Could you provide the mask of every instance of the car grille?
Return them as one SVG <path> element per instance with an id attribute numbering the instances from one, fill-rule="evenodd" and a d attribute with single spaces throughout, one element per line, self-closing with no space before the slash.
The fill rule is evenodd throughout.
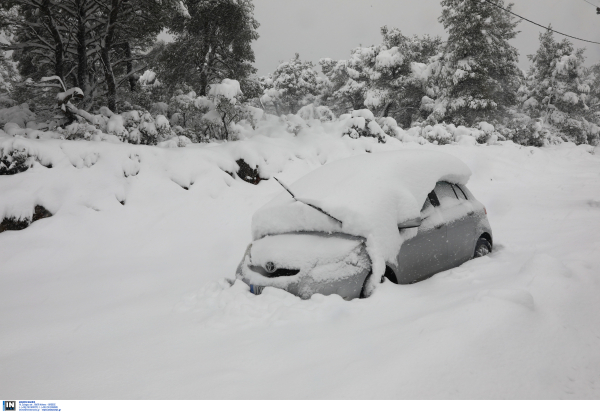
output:
<path id="1" fill-rule="evenodd" d="M 249 268 L 255 272 L 259 273 L 266 277 L 273 278 L 287 276 L 293 276 L 297 274 L 300 270 L 296 269 L 292 269 L 280 268 L 276 269 L 273 273 L 268 273 L 263 267 L 259 266 L 250 265 Z"/>

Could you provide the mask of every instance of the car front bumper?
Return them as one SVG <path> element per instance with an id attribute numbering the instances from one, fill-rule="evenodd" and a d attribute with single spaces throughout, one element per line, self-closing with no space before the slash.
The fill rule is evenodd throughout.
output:
<path id="1" fill-rule="evenodd" d="M 236 277 L 248 285 L 252 293 L 259 294 L 267 287 L 275 287 L 286 291 L 303 299 L 308 299 L 314 294 L 330 295 L 336 294 L 347 300 L 360 297 L 365 282 L 371 271 L 371 263 L 362 241 L 357 241 L 355 247 L 347 253 L 337 256 L 333 255 L 326 258 L 321 258 L 307 267 L 300 267 L 297 274 L 277 277 L 268 277 L 264 270 L 257 269 L 252 260 L 252 247 L 255 242 L 249 246 L 236 272 Z M 278 266 L 285 267 L 285 260 L 278 262 Z M 333 241 L 340 236 L 330 235 Z M 325 235 L 310 235 L 314 236 L 327 236 Z"/>

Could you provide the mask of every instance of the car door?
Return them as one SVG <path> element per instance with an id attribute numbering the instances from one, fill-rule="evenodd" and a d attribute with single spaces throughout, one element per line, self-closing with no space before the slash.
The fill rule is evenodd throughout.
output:
<path id="1" fill-rule="evenodd" d="M 407 240 L 403 243 L 397 257 L 397 266 L 396 277 L 399 284 L 409 284 L 429 277 L 442 270 L 447 263 L 447 249 L 446 228 L 443 217 L 439 208 L 439 201 L 436 196 L 435 192 L 431 192 L 425 202 L 421 211 L 422 222 L 415 237 Z"/>
<path id="2" fill-rule="evenodd" d="M 473 238 L 475 230 L 473 223 L 473 208 L 460 188 L 448 182 L 438 182 L 434 190 L 440 202 L 440 210 L 443 216 L 446 226 L 447 246 L 447 260 L 442 270 L 453 268 L 469 260 L 473 255 Z"/>

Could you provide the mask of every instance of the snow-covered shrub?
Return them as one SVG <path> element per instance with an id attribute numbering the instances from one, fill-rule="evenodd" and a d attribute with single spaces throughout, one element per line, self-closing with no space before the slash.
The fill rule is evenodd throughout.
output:
<path id="1" fill-rule="evenodd" d="M 192 143 L 190 139 L 183 135 L 176 135 L 167 140 L 162 141 L 157 145 L 160 147 L 170 148 L 181 147 L 185 147 L 189 144 Z"/>
<path id="2" fill-rule="evenodd" d="M 193 141 L 198 142 L 202 141 L 206 139 L 205 132 L 206 126 L 201 117 L 208 112 L 210 104 L 209 100 L 205 97 L 198 97 L 194 91 L 190 91 L 186 93 L 179 89 L 169 102 L 169 107 L 171 115 L 170 120 L 171 127 L 178 127 L 177 132 L 178 135 L 184 135 Z"/>
<path id="3" fill-rule="evenodd" d="M 260 80 L 265 91 L 261 99 L 262 105 L 274 104 L 278 116 L 282 112 L 295 114 L 299 108 L 306 104 L 314 102 L 315 98 L 319 93 L 322 82 L 311 61 L 301 61 L 297 52 L 295 57 L 289 61 L 283 62 L 279 65 L 272 75 L 270 74 Z"/>
<path id="4" fill-rule="evenodd" d="M 371 111 L 367 109 L 353 111 L 349 116 L 341 116 L 340 120 L 345 121 L 346 127 L 344 131 L 344 135 L 356 139 L 360 137 L 370 137 L 377 138 L 379 143 L 385 143 L 388 136 L 382 129 L 380 125 L 375 120 L 375 118 Z"/>
<path id="5" fill-rule="evenodd" d="M 398 139 L 401 139 L 403 130 L 399 127 L 395 119 L 391 117 L 383 117 L 375 119 L 380 126 L 382 130 L 385 134 L 389 135 Z"/>
<path id="6" fill-rule="evenodd" d="M 74 122 L 64 128 L 63 135 L 65 139 L 70 140 L 91 140 L 93 135 L 98 134 L 100 131 L 95 126 L 88 123 L 84 123 Z"/>
<path id="7" fill-rule="evenodd" d="M 539 120 L 533 119 L 526 115 L 522 114 L 517 114 L 511 118 L 511 120 L 507 127 L 509 131 L 508 137 L 516 143 L 524 145 L 541 147 L 548 143 L 550 134 L 548 130 L 544 128 Z"/>
<path id="8" fill-rule="evenodd" d="M 448 144 L 455 141 L 454 134 L 448 129 L 447 125 L 442 123 L 443 124 L 430 125 L 426 125 L 422 130 L 420 134 L 430 142 L 436 144 Z"/>
<path id="9" fill-rule="evenodd" d="M 119 137 L 123 141 L 127 141 L 129 137 L 129 132 L 125 126 L 125 120 L 123 116 L 117 114 L 113 114 L 110 118 L 106 124 L 106 128 L 105 129 L 107 134 L 111 134 Z"/>
<path id="10" fill-rule="evenodd" d="M 296 135 L 303 129 L 307 127 L 307 123 L 302 117 L 298 115 L 289 114 L 287 115 L 282 115 L 281 117 L 284 122 L 286 126 L 286 130 L 290 133 Z"/>
<path id="11" fill-rule="evenodd" d="M 34 208 L 33 213 L 31 217 L 19 218 L 6 216 L 0 223 L 0 233 L 10 230 L 22 230 L 28 227 L 32 223 L 36 221 L 45 218 L 53 216 L 47 209 L 40 205 L 36 205 Z"/>
<path id="12" fill-rule="evenodd" d="M 14 149 L 9 151 L 5 151 L 0 147 L 0 175 L 12 175 L 23 172 L 30 168 L 33 164 L 35 158 L 28 154 L 28 152 L 24 149 Z"/>
<path id="13" fill-rule="evenodd" d="M 142 114 L 138 128 L 140 135 L 140 144 L 152 145 L 156 145 L 159 141 L 158 140 L 158 132 L 153 118 L 150 113 L 147 112 Z"/>
<path id="14" fill-rule="evenodd" d="M 211 84 L 207 98 L 197 100 L 196 104 L 209 110 L 202 117 L 203 125 L 205 128 L 205 135 L 220 140 L 236 140 L 239 138 L 240 128 L 236 127 L 237 122 L 246 121 L 252 125 L 255 124 L 257 118 L 262 118 L 262 110 L 255 108 L 250 108 L 239 101 L 242 96 L 239 81 L 230 79 L 225 79 L 219 84 Z"/>
<path id="15" fill-rule="evenodd" d="M 331 110 L 326 106 L 316 106 L 311 103 L 311 104 L 304 106 L 298 110 L 297 115 L 301 117 L 305 121 L 316 119 L 320 120 L 321 122 L 332 121 L 335 119 L 335 116 Z"/>
<path id="16" fill-rule="evenodd" d="M 156 102 L 151 106 L 150 113 L 155 116 L 160 115 L 167 115 L 169 111 L 169 106 L 167 103 L 161 102 Z"/>
<path id="17" fill-rule="evenodd" d="M 155 87 L 160 86 L 160 82 L 158 80 L 155 72 L 151 70 L 146 70 L 143 74 L 138 80 L 139 84 L 144 87 Z"/>
<path id="18" fill-rule="evenodd" d="M 477 142 L 482 144 L 485 143 L 489 144 L 493 144 L 500 140 L 501 141 L 506 140 L 505 136 L 500 133 L 495 127 L 495 126 L 489 123 L 482 121 L 477 124 L 476 127 L 481 133 L 477 138 Z"/>
<path id="19" fill-rule="evenodd" d="M 25 127 L 28 122 L 36 120 L 36 115 L 30 110 L 27 103 L 23 103 L 23 104 L 7 108 L 0 109 L 0 128 L 4 127 L 5 124 L 10 122 L 18 124 L 21 127 Z"/>

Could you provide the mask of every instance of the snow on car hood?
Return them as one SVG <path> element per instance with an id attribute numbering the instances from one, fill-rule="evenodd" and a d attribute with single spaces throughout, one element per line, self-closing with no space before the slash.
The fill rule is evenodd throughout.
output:
<path id="1" fill-rule="evenodd" d="M 255 213 L 252 220 L 253 239 L 258 239 L 267 235 L 303 231 L 340 232 L 363 237 L 367 240 L 367 250 L 373 263 L 373 274 L 384 274 L 386 261 L 393 261 L 403 241 L 397 224 L 420 216 L 420 211 L 428 193 L 432 191 L 438 181 L 465 184 L 471 175 L 469 168 L 460 160 L 449 154 L 425 150 L 400 150 L 389 152 L 361 155 L 329 163 L 310 173 L 290 185 L 291 190 L 297 198 L 307 201 L 342 221 L 341 225 L 324 214 L 294 199 L 283 188 L 281 193 Z"/>
<path id="2" fill-rule="evenodd" d="M 346 257 L 361 244 L 360 238 L 340 237 L 346 235 L 327 236 L 311 233 L 273 235 L 267 236 L 253 243 L 251 251 L 251 260 L 254 265 L 264 266 L 268 262 L 274 262 L 276 266 L 293 269 L 305 269 L 314 266 L 319 263 L 339 260 Z"/>

